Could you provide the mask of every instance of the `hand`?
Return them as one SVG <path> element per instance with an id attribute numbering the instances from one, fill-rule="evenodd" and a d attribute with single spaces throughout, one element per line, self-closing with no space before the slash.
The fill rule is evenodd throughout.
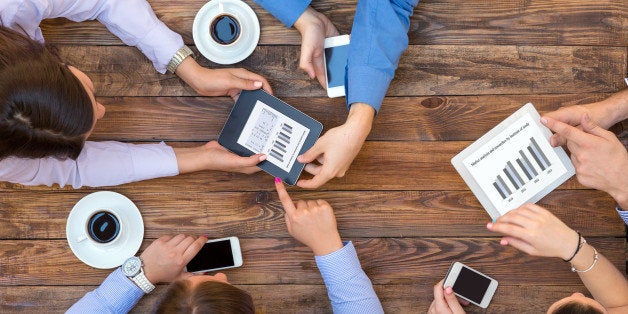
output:
<path id="1" fill-rule="evenodd" d="M 428 311 L 429 314 L 464 314 L 465 312 L 462 307 L 454 293 L 452 288 L 448 286 L 445 290 L 443 287 L 444 280 L 441 280 L 438 284 L 434 286 L 434 299 L 429 308 Z"/>
<path id="2" fill-rule="evenodd" d="M 586 114 L 596 123 L 606 129 L 612 126 L 612 122 L 603 105 L 592 104 L 582 105 L 576 105 L 567 107 L 563 107 L 555 111 L 547 113 L 545 116 L 561 122 L 575 127 L 581 130 L 582 128 L 581 123 L 582 117 Z M 559 134 L 554 134 L 550 139 L 551 145 L 555 147 L 566 145 L 566 139 Z"/>
<path id="3" fill-rule="evenodd" d="M 174 148 L 175 153 L 177 160 L 180 173 L 186 173 L 203 170 L 212 170 L 234 172 L 249 174 L 254 173 L 260 170 L 256 165 L 267 158 L 262 154 L 258 154 L 247 157 L 241 157 L 229 151 L 223 147 L 216 141 L 210 141 L 202 146 L 191 148 Z"/>
<path id="4" fill-rule="evenodd" d="M 306 180 L 298 180 L 297 185 L 303 188 L 318 188 L 334 177 L 343 177 L 360 150 L 370 131 L 374 115 L 374 109 L 366 104 L 357 103 L 352 105 L 347 121 L 341 126 L 331 129 L 318 139 L 312 148 L 296 159 L 301 163 L 307 164 L 304 170 L 315 176 L 312 179 Z M 314 160 L 318 161 L 320 165 L 312 164 Z"/>
<path id="5" fill-rule="evenodd" d="M 288 231 L 295 239 L 309 247 L 313 251 L 316 256 L 321 256 L 326 255 L 341 249 L 343 245 L 338 232 L 335 218 L 332 207 L 325 200 L 307 201 L 299 200 L 296 204 L 292 201 L 280 179 L 276 177 L 275 185 L 281 202 L 285 211 L 285 218 Z"/>
<path id="6" fill-rule="evenodd" d="M 187 236 L 180 234 L 174 237 L 168 236 L 164 236 L 156 240 L 148 247 L 144 251 L 140 256 L 143 261 L 143 265 L 145 275 L 152 284 L 156 284 L 160 282 L 170 282 L 191 276 L 192 275 L 184 271 L 186 265 L 200 250 L 207 240 L 205 236 L 200 237 L 196 239 L 191 236 Z"/>
<path id="7" fill-rule="evenodd" d="M 296 29 L 300 32 L 302 39 L 300 61 L 299 67 L 307 73 L 312 80 L 315 76 L 323 88 L 327 89 L 325 74 L 323 54 L 324 52 L 324 42 L 325 38 L 339 35 L 339 33 L 330 20 L 324 15 L 309 7 L 308 7 L 297 20 L 294 25 Z"/>
<path id="8" fill-rule="evenodd" d="M 542 123 L 566 140 L 567 146 L 571 153 L 571 159 L 575 168 L 578 181 L 585 186 L 605 191 L 611 195 L 621 205 L 628 205 L 628 177 L 626 173 L 628 169 L 628 153 L 623 145 L 613 133 L 603 129 L 590 120 L 586 112 L 581 118 L 580 123 L 582 130 L 546 116 L 541 119 Z"/>
<path id="9" fill-rule="evenodd" d="M 267 80 L 263 77 L 259 75 L 242 68 L 210 69 L 201 66 L 192 58 L 188 57 L 177 67 L 176 74 L 180 77 L 198 93 L 207 96 L 223 96 L 228 95 L 236 101 L 239 95 L 242 90 L 254 90 L 262 88 L 272 95 L 272 90 Z"/>
<path id="10" fill-rule="evenodd" d="M 487 228 L 491 231 L 505 235 L 500 242 L 501 245 L 510 245 L 528 254 L 536 256 L 557 257 L 564 259 L 570 258 L 576 250 L 578 237 L 577 233 L 566 225 L 559 219 L 547 210 L 537 205 L 528 203 L 523 205 L 516 209 L 510 211 L 504 215 L 497 219 L 495 223 L 488 223 Z"/>

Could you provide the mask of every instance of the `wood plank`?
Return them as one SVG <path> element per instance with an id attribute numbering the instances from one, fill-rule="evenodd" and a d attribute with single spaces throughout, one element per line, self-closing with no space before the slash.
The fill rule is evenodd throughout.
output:
<path id="1" fill-rule="evenodd" d="M 499 244 L 499 238 L 474 238 L 470 239 L 453 237 L 449 238 L 344 238 L 354 242 L 364 270 L 374 284 L 434 284 L 447 270 L 452 262 L 458 260 L 487 274 L 491 275 L 505 285 L 575 285 L 580 283 L 578 276 L 570 272 L 566 264 L 559 259 L 550 259 L 529 256 L 511 247 L 504 247 Z M 111 271 L 94 269 L 82 263 L 71 253 L 66 240 L 0 240 L 0 285 L 97 285 Z M 323 284 L 310 249 L 292 239 L 242 239 L 241 244 L 245 266 L 225 272 L 232 284 Z M 623 238 L 602 238 L 588 237 L 589 241 L 619 269 L 625 271 L 625 247 L 627 241 Z"/>
<path id="2" fill-rule="evenodd" d="M 471 192 L 443 191 L 427 191 L 381 192 L 369 191 L 347 192 L 300 192 L 292 192 L 293 199 L 325 199 L 333 206 L 340 232 L 345 237 L 408 237 L 497 236 L 484 227 L 490 219 Z M 205 234 L 209 225 L 213 235 L 234 235 L 243 238 L 281 238 L 290 237 L 286 230 L 282 208 L 275 192 L 247 192 L 243 193 L 225 192 L 203 192 L 183 193 L 175 190 L 160 192 L 143 192 L 126 194 L 139 208 L 143 216 L 146 238 L 155 238 L 168 233 Z M 27 190 L 5 193 L 0 214 L 0 239 L 64 239 L 66 221 L 70 210 L 79 199 L 87 194 L 83 192 L 52 192 Z M 600 191 L 588 190 L 578 191 L 554 191 L 538 203 L 549 209 L 568 225 L 587 236 L 621 237 L 626 234 L 624 225 L 614 209 L 615 203 L 608 195 Z"/>
<path id="3" fill-rule="evenodd" d="M 490 46 L 472 45 L 466 46 L 433 45 L 429 46 L 411 46 L 402 57 L 395 77 L 388 91 L 387 96 L 460 95 L 522 94 L 608 93 L 623 88 L 627 53 L 625 47 L 608 47 L 603 49 L 587 46 Z M 90 76 L 94 82 L 99 96 L 196 96 L 195 92 L 174 75 L 163 75 L 156 72 L 148 60 L 136 48 L 115 46 L 61 46 L 60 53 L 65 59 Z M 325 93 L 318 83 L 310 79 L 301 71 L 297 69 L 299 48 L 294 46 L 259 46 L 249 58 L 234 66 L 247 68 L 268 78 L 277 96 L 325 97 Z M 201 58 L 200 64 L 211 67 L 218 67 Z"/>
<path id="4" fill-rule="evenodd" d="M 628 11 L 621 1 L 611 0 L 588 2 L 573 0 L 534 0 L 522 2 L 504 1 L 466 1 L 462 3 L 455 0 L 422 0 L 414 11 L 408 36 L 411 44 L 499 44 L 578 45 L 625 46 L 628 42 L 628 27 L 624 22 L 628 17 Z M 99 22 L 86 22 L 78 24 L 64 19 L 47 20 L 42 26 L 45 36 L 50 43 L 67 44 L 120 45 L 121 41 L 111 34 Z M 192 26 L 195 14 L 206 1 L 200 0 L 173 3 L 166 0 L 148 0 L 160 19 L 176 32 L 182 34 L 186 43 L 192 44 Z M 260 44 L 300 44 L 300 35 L 293 29 L 288 29 L 261 7 L 250 0 L 245 0 L 255 11 L 261 26 Z M 355 11 L 356 0 L 325 0 L 313 2 L 312 6 L 325 14 L 331 20 L 341 33 L 350 33 Z"/>
<path id="5" fill-rule="evenodd" d="M 325 286 L 321 285 L 237 285 L 252 295 L 258 313 L 327 313 L 332 310 L 327 297 Z M 32 313 L 47 312 L 59 313 L 63 312 L 86 293 L 92 290 L 96 286 L 38 286 L 34 287 L 24 286 L 18 286 L 6 287 L 0 286 L 0 295 L 4 295 L 0 302 L 0 310 L 4 313 L 28 312 Z M 588 293 L 582 285 L 551 286 L 542 285 L 538 286 L 500 285 L 489 307 L 486 311 L 474 306 L 469 306 L 464 309 L 468 313 L 504 313 L 517 307 L 519 313 L 542 313 L 555 301 L 574 292 Z M 385 311 L 392 313 L 425 313 L 433 300 L 432 285 L 423 285 L 410 284 L 406 285 L 373 285 Z M 131 313 L 149 313 L 160 296 L 165 290 L 165 286 L 159 285 L 154 292 L 144 297 L 138 304 Z M 439 280 L 436 275 L 434 281 Z"/>
<path id="6" fill-rule="evenodd" d="M 409 186 L 413 190 L 443 191 L 468 190 L 467 186 L 450 163 L 451 158 L 471 143 L 469 142 L 379 142 L 370 141 L 365 143 L 345 177 L 332 179 L 318 190 L 408 190 Z M 130 188 L 134 191 L 186 191 L 191 194 L 200 191 L 268 191 L 274 190 L 273 178 L 263 171 L 250 175 L 225 172 L 202 172 L 194 173 L 127 184 L 122 187 L 123 191 Z M 561 185 L 558 189 L 584 189 L 573 177 Z M 25 187 L 0 181 L 0 191 L 7 190 L 24 189 Z M 168 143 L 174 147 L 200 145 L 201 143 L 176 143 Z M 57 189 L 43 186 L 27 188 L 42 190 Z M 309 178 L 308 174 L 304 173 L 301 178 Z"/>
<path id="7" fill-rule="evenodd" d="M 527 102 L 532 102 L 540 112 L 549 112 L 564 106 L 590 103 L 607 98 L 610 94 L 589 94 L 537 95 L 438 96 L 430 97 L 386 97 L 367 140 L 386 141 L 471 141 L 477 139 Z M 211 139 L 217 139 L 234 103 L 230 98 L 220 97 L 99 97 L 99 101 L 107 108 L 106 114 L 98 123 L 89 140 L 150 141 L 158 140 L 171 141 L 207 141 Z M 287 97 L 283 100 L 323 123 L 325 130 L 343 124 L 348 113 L 343 99 Z"/>

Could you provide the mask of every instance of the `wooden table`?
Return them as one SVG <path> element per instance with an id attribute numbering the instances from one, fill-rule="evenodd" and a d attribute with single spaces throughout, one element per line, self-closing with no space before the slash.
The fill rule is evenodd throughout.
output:
<path id="1" fill-rule="evenodd" d="M 415 10 L 409 34 L 411 46 L 405 52 L 369 138 L 345 178 L 334 179 L 317 191 L 290 189 L 294 199 L 324 198 L 334 206 L 342 238 L 354 241 L 364 269 L 370 277 L 387 313 L 424 313 L 432 300 L 432 286 L 443 278 L 451 262 L 460 260 L 498 279 L 501 286 L 486 313 L 543 312 L 554 301 L 576 291 L 586 292 L 579 279 L 558 259 L 531 257 L 510 247 L 500 247 L 498 237 L 484 229 L 489 217 L 450 164 L 450 158 L 526 102 L 533 102 L 540 111 L 552 111 L 562 106 L 598 101 L 625 87 L 622 79 L 627 72 L 628 8 L 625 1 L 535 0 L 529 1 L 423 0 Z M 110 271 L 93 269 L 79 261 L 71 252 L 65 239 L 65 223 L 71 207 L 82 197 L 94 191 L 111 190 L 124 194 L 139 206 L 146 226 L 144 246 L 162 235 L 180 233 L 218 237 L 235 235 L 241 238 L 245 266 L 225 272 L 233 284 L 251 293 L 259 312 L 330 312 L 326 291 L 310 250 L 291 238 L 285 228 L 283 212 L 273 188 L 273 178 L 262 172 L 251 176 L 218 172 L 204 172 L 104 188 L 25 187 L 1 182 L 0 223 L 0 312 L 62 312 L 87 292 L 97 287 Z M 48 42 L 59 45 L 61 55 L 94 79 L 99 100 L 107 107 L 107 114 L 98 124 L 91 139 L 142 142 L 165 141 L 174 146 L 194 146 L 216 138 L 233 104 L 228 97 L 199 97 L 175 76 L 157 74 L 148 60 L 135 48 L 125 46 L 97 22 L 75 23 L 59 19 L 47 21 L 43 27 Z M 287 29 L 257 5 L 247 0 L 259 17 L 262 31 L 259 46 L 240 66 L 268 77 L 277 96 L 324 123 L 325 131 L 344 122 L 347 112 L 343 99 L 329 99 L 319 85 L 297 69 L 301 38 L 295 30 Z M 605 193 L 584 188 L 572 178 L 540 202 L 573 228 L 577 229 L 624 273 L 626 257 L 625 227 L 614 211 L 614 201 Z M 191 31 L 194 16 L 205 0 L 149 0 L 159 17 L 193 46 Z M 314 1 L 314 7 L 328 15 L 342 33 L 349 33 L 356 1 L 352 0 Z M 147 312 L 165 286 L 161 286 L 137 305 L 135 312 Z M 478 307 L 468 307 L 468 312 L 485 312 Z M 202 65 L 217 67 L 200 57 Z"/>

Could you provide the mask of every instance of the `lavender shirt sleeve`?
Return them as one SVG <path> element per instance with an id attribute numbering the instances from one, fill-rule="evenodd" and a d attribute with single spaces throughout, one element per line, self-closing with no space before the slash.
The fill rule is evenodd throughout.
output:
<path id="1" fill-rule="evenodd" d="M 70 159 L 60 160 L 53 157 L 32 159 L 10 157 L 0 160 L 0 180 L 27 185 L 49 185 L 58 184 L 62 186 L 69 184 L 76 188 L 83 186 L 97 187 L 102 186 L 110 186 L 161 177 L 178 175 L 178 165 L 173 148 L 164 143 L 156 144 L 133 144 L 109 141 L 105 142 L 93 142 L 87 141 L 79 157 L 75 160 Z"/>
<path id="2" fill-rule="evenodd" d="M 92 291 L 87 293 L 76 303 L 65 312 L 70 314 L 77 313 L 128 313 L 144 295 L 144 292 L 125 276 L 119 268 L 107 277 L 99 287 Z"/>
<path id="3" fill-rule="evenodd" d="M 181 36 L 171 30 L 162 22 L 158 19 L 147 1 L 142 0 L 7 0 L 1 0 L 0 5 L 0 24 L 20 32 L 42 43 L 44 39 L 39 24 L 43 19 L 50 18 L 64 17 L 76 22 L 97 19 L 107 27 L 112 33 L 120 38 L 125 44 L 137 47 L 151 60 L 156 70 L 161 73 L 165 73 L 169 62 L 177 51 L 184 44 Z"/>
<path id="4" fill-rule="evenodd" d="M 384 313 L 380 302 L 372 286 L 371 282 L 362 269 L 353 245 L 350 241 L 344 243 L 343 248 L 324 256 L 315 256 L 316 262 L 325 283 L 334 313 Z"/>

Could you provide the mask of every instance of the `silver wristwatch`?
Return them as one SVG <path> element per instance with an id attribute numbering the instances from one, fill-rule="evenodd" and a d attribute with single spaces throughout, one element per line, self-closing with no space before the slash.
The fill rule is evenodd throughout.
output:
<path id="1" fill-rule="evenodd" d="M 138 256 L 134 256 L 129 258 L 122 264 L 121 269 L 124 275 L 134 282 L 143 292 L 147 294 L 151 292 L 155 287 L 146 277 L 143 270 L 143 261 Z"/>
<path id="2" fill-rule="evenodd" d="M 194 54 L 193 52 L 188 46 L 184 45 L 177 51 L 170 61 L 167 66 L 167 72 L 170 73 L 174 74 L 177 68 L 184 59 L 191 55 L 193 56 Z"/>

